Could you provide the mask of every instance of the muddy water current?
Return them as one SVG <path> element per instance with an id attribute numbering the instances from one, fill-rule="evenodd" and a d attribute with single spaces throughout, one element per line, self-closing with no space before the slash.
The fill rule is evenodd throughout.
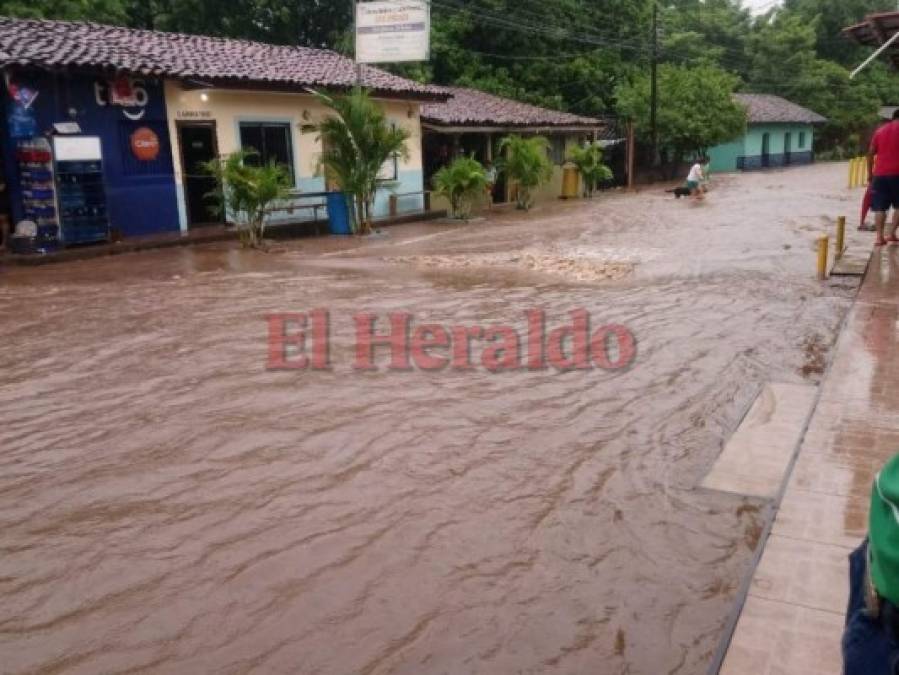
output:
<path id="1" fill-rule="evenodd" d="M 0 269 L 0 673 L 77 673 L 702 673 L 710 661 L 765 519 L 764 502 L 697 487 L 762 386 L 767 381 L 817 383 L 855 289 L 853 281 L 813 282 L 813 237 L 846 201 L 839 189 L 843 168 L 825 167 L 722 180 L 703 206 L 677 202 L 659 191 L 602 197 L 590 203 L 550 204 L 525 216 L 504 211 L 464 226 L 447 223 L 398 227 L 366 240 L 299 240 L 265 253 L 241 251 L 229 244 L 141 253 L 30 269 Z M 353 371 L 353 313 L 409 311 L 418 323 L 525 326 L 524 311 L 545 308 L 549 328 L 563 324 L 572 309 L 587 309 L 594 323 L 623 323 L 638 340 L 636 361 L 624 371 Z M 320 308 L 331 311 L 333 371 L 267 371 L 266 313 Z"/>

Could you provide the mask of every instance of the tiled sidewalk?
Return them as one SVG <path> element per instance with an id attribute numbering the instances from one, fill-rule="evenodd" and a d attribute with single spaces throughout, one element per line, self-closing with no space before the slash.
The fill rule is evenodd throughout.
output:
<path id="1" fill-rule="evenodd" d="M 840 642 L 848 593 L 848 554 L 865 537 L 868 503 L 874 473 L 899 449 L 899 279 L 899 246 L 875 251 L 856 302 L 837 344 L 833 365 L 825 381 L 780 508 L 752 584 L 721 672 L 727 675 L 780 675 L 809 673 L 840 675 L 841 669 Z"/>

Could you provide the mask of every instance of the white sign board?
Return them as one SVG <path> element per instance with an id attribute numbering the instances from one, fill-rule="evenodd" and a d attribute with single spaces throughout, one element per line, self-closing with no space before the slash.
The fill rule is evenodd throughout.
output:
<path id="1" fill-rule="evenodd" d="M 394 62 L 425 61 L 429 59 L 430 15 L 428 0 L 378 0 L 367 2 L 358 2 L 356 6 L 356 62 L 361 63 L 385 63 Z"/>
<path id="2" fill-rule="evenodd" d="M 102 159 L 102 155 L 100 138 L 95 136 L 55 136 L 53 139 L 54 158 L 58 161 L 94 161 Z"/>

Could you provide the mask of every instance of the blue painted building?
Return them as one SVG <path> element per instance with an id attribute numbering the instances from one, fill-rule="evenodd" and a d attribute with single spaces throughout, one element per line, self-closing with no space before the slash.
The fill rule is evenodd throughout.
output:
<path id="1" fill-rule="evenodd" d="M 112 231 L 125 237 L 179 230 L 171 147 L 166 120 L 166 110 L 162 82 L 154 79 L 128 79 L 133 91 L 133 106 L 115 105 L 112 91 L 115 81 L 102 75 L 59 73 L 27 69 L 10 69 L 8 73 L 3 91 L 5 101 L 2 134 L 4 173 L 7 178 L 12 223 L 31 217 L 24 210 L 23 190 L 16 147 L 29 138 L 46 138 L 54 133 L 54 124 L 77 123 L 77 134 L 99 137 L 102 151 L 102 164 L 107 214 Z M 156 147 L 134 152 L 135 134 L 149 138 L 144 146 L 152 146 L 154 136 Z M 14 94 L 27 91 L 27 112 Z"/>
<path id="2" fill-rule="evenodd" d="M 826 122 L 825 118 L 812 111 L 777 96 L 761 94 L 735 94 L 734 99 L 746 108 L 748 125 L 745 133 L 732 141 L 711 148 L 708 152 L 711 171 L 716 172 L 731 172 L 741 170 L 753 170 L 807 164 L 814 161 L 814 145 L 815 127 Z"/>
<path id="3" fill-rule="evenodd" d="M 0 118 L 0 149 L 7 189 L 0 213 L 13 223 L 31 219 L 48 228 L 54 206 L 60 218 L 96 222 L 107 218 L 111 231 L 124 237 L 189 230 L 222 220 L 208 199 L 216 184 L 201 165 L 224 154 L 253 149 L 258 161 L 285 164 L 293 181 L 294 197 L 271 215 L 272 220 L 295 221 L 323 214 L 318 208 L 326 183 L 319 166 L 323 147 L 314 126 L 330 112 L 309 90 L 345 90 L 356 85 L 360 74 L 352 60 L 331 51 L 98 25 L 92 23 L 0 18 L 0 67 L 3 71 L 4 114 Z M 421 210 L 423 203 L 420 104 L 450 98 L 446 92 L 367 66 L 361 72 L 362 84 L 382 107 L 390 123 L 409 131 L 408 154 L 396 157 L 384 167 L 375 205 L 376 215 L 388 215 L 392 203 L 402 209 Z M 61 147 L 78 148 L 80 136 L 98 157 L 68 159 L 64 168 L 58 164 Z M 41 163 L 53 146 L 57 157 Z"/>

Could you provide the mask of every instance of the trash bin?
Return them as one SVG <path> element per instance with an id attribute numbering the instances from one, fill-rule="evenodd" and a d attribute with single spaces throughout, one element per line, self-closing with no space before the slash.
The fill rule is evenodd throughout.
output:
<path id="1" fill-rule="evenodd" d="M 329 222 L 329 230 L 332 235 L 351 235 L 353 233 L 348 206 L 348 195 L 341 192 L 328 192 L 326 200 Z"/>
<path id="2" fill-rule="evenodd" d="M 578 194 L 579 180 L 579 173 L 576 167 L 570 165 L 563 168 L 563 178 L 561 199 L 568 199 L 577 198 Z"/>

